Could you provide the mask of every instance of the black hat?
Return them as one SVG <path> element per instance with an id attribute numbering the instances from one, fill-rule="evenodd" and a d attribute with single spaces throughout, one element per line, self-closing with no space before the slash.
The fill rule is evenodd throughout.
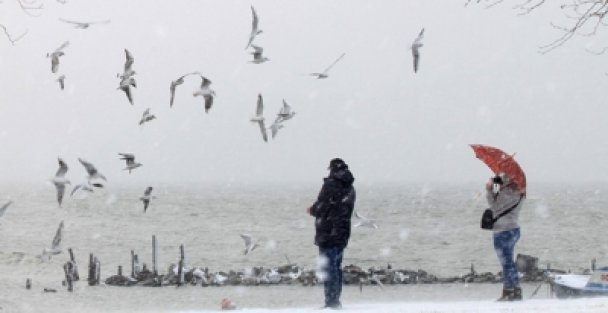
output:
<path id="1" fill-rule="evenodd" d="M 497 184 L 502 185 L 504 182 L 501 176 L 497 175 L 494 177 L 493 178 L 493 183 Z"/>
<path id="2" fill-rule="evenodd" d="M 329 167 L 328 169 L 333 170 L 345 168 L 349 167 L 347 165 L 342 159 L 338 158 L 335 158 L 330 161 Z"/>

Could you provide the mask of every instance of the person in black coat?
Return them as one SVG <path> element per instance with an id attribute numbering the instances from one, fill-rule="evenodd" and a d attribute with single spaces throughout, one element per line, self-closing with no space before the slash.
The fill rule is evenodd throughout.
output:
<path id="1" fill-rule="evenodd" d="M 343 250 L 347 246 L 351 230 L 351 219 L 356 198 L 355 190 L 353 186 L 354 178 L 347 165 L 341 158 L 335 158 L 330 161 L 328 177 L 324 178 L 324 182 L 316 202 L 308 209 L 308 213 L 315 218 L 315 243 L 319 248 L 319 253 L 324 262 L 322 269 L 325 275 L 324 281 L 325 307 L 336 308 L 341 308 L 340 298 L 342 287 L 342 273 L 341 264 L 343 256 Z"/>

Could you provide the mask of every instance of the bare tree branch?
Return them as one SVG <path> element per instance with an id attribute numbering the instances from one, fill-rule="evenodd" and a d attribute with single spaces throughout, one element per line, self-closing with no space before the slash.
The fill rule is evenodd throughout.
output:
<path id="1" fill-rule="evenodd" d="M 30 1 L 24 0 L 16 0 L 18 3 L 23 12 L 31 16 L 39 16 L 32 13 L 33 12 L 38 10 L 42 10 L 44 7 L 43 3 L 39 0 L 34 0 Z"/>
<path id="2" fill-rule="evenodd" d="M 10 41 L 12 45 L 15 45 L 15 43 L 26 35 L 28 31 L 27 30 L 22 34 L 18 36 L 15 38 L 12 37 L 5 26 L 2 24 L 0 24 L 0 28 L 2 29 L 4 33 L 7 37 L 9 41 Z"/>

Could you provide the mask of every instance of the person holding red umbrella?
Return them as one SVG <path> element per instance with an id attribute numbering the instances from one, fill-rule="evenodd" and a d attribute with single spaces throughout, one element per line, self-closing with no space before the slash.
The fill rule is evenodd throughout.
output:
<path id="1" fill-rule="evenodd" d="M 486 183 L 486 196 L 489 206 L 482 218 L 482 228 L 493 230 L 493 245 L 502 267 L 503 279 L 503 292 L 498 301 L 509 301 L 522 300 L 522 293 L 519 283 L 517 268 L 514 259 L 514 248 L 520 237 L 519 215 L 526 193 L 526 176 L 514 157 L 495 147 L 484 145 L 474 144 L 470 146 L 474 151 L 477 158 L 481 160 L 494 172 L 495 176 Z"/>
<path id="2" fill-rule="evenodd" d="M 514 259 L 514 252 L 515 246 L 520 238 L 520 227 L 518 221 L 519 213 L 523 203 L 524 194 L 518 190 L 517 186 L 512 181 L 510 177 L 503 173 L 499 173 L 486 183 L 486 197 L 491 210 L 496 220 L 493 225 L 493 244 L 502 268 L 503 284 L 502 296 L 497 301 L 507 301 L 522 300 L 522 292 L 519 283 L 517 268 Z"/>

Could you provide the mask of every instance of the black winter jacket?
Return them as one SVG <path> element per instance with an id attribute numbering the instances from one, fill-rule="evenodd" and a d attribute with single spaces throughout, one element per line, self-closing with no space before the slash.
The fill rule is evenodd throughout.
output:
<path id="1" fill-rule="evenodd" d="M 349 240 L 351 229 L 351 218 L 353 211 L 356 198 L 355 190 L 353 186 L 354 178 L 351 172 L 346 168 L 340 168 L 342 169 L 332 170 L 327 178 L 324 178 L 324 183 L 316 201 L 311 208 L 311 215 L 316 218 L 315 223 L 316 232 L 315 237 L 315 244 L 321 248 L 336 247 L 345 248 Z"/>

